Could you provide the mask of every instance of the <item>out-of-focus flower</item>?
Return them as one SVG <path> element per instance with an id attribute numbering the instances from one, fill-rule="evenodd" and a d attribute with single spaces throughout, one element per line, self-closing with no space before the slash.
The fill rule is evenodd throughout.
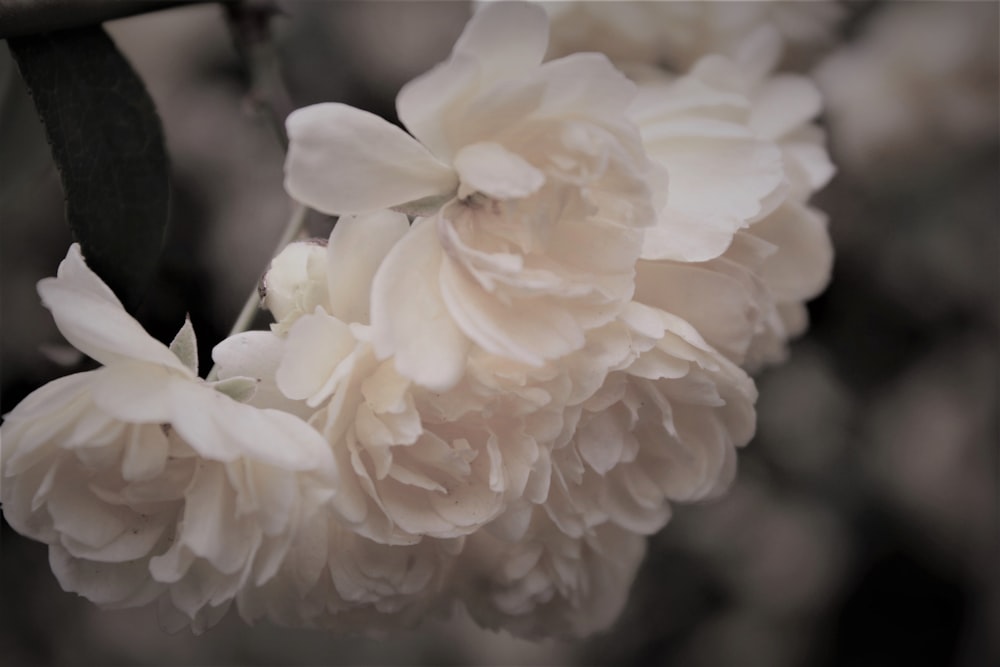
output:
<path id="1" fill-rule="evenodd" d="M 39 282 L 38 290 L 69 343 L 104 365 L 101 369 L 64 377 L 40 388 L 15 407 L 3 423 L 3 507 L 5 519 L 19 532 L 49 545 L 50 563 L 62 586 L 108 608 L 134 607 L 158 600 L 164 624 L 202 628 L 218 619 L 238 595 L 265 585 L 289 557 L 299 529 L 324 511 L 336 487 L 337 467 L 321 435 L 291 414 L 245 406 L 232 398 L 253 390 L 250 378 L 233 378 L 213 385 L 198 379 L 195 340 L 188 322 L 168 348 L 149 336 L 124 310 L 112 291 L 85 265 L 78 246 L 73 244 L 56 277 Z"/>
<path id="2" fill-rule="evenodd" d="M 390 546 L 372 541 L 356 533 L 333 513 L 318 514 L 297 533 L 288 558 L 283 561 L 275 576 L 261 586 L 244 590 L 237 600 L 239 611 L 247 619 L 265 617 L 287 627 L 311 627 L 370 635 L 383 634 L 391 630 L 416 626 L 432 614 L 446 615 L 450 610 L 452 576 L 456 558 L 463 548 L 464 541 L 426 539 L 417 544 Z"/>
<path id="3" fill-rule="evenodd" d="M 998 76 L 997 5 L 993 3 L 888 3 L 867 24 L 858 41 L 831 54 L 816 70 L 817 79 L 829 99 L 829 116 L 835 139 L 835 152 L 853 172 L 863 176 L 869 182 L 881 183 L 926 172 L 929 166 L 997 140 Z"/>
<path id="4" fill-rule="evenodd" d="M 292 196 L 322 211 L 344 214 L 394 207 L 427 214 L 389 253 L 374 279 L 371 306 L 371 340 L 378 359 L 392 358 L 400 375 L 437 391 L 452 389 L 461 378 L 472 346 L 514 362 L 538 366 L 585 347 L 587 332 L 611 322 L 632 296 L 634 268 L 642 243 L 642 229 L 654 220 L 653 204 L 646 182 L 647 163 L 637 131 L 624 115 L 636 88 L 600 54 L 579 54 L 541 65 L 548 37 L 544 11 L 531 5 L 503 3 L 488 6 L 472 18 L 448 61 L 404 87 L 396 101 L 400 118 L 416 138 L 370 114 L 341 105 L 319 105 L 298 110 L 287 119 L 291 143 L 286 168 L 286 185 Z"/>
<path id="5" fill-rule="evenodd" d="M 631 585 L 645 552 L 645 537 L 610 524 L 604 525 L 582 537 L 571 537 L 562 532 L 537 508 L 526 533 L 519 541 L 509 542 L 495 537 L 488 531 L 481 531 L 470 538 L 461 562 L 458 586 L 465 605 L 474 619 L 486 628 L 504 629 L 518 636 L 537 639 L 556 636 L 581 637 L 609 628 L 625 605 Z"/>
<path id="6" fill-rule="evenodd" d="M 705 1 L 672 0 L 657 2 L 583 2 L 542 2 L 552 18 L 552 42 L 548 53 L 554 57 L 581 51 L 600 51 L 622 65 L 645 63 L 665 66 L 675 71 L 685 71 L 707 54 L 736 56 L 745 45 L 748 35 L 765 26 L 772 28 L 780 35 L 787 50 L 810 51 L 828 45 L 843 14 L 842 8 L 828 0 L 788 2 L 776 1 L 712 2 Z"/>

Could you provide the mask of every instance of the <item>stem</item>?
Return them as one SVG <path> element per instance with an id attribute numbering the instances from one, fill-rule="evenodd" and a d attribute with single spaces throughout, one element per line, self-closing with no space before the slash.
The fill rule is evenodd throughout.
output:
<path id="1" fill-rule="evenodd" d="M 302 230 L 308 209 L 305 205 L 295 202 L 292 213 L 272 256 L 276 256 L 286 246 L 297 238 Z M 259 291 L 255 286 L 245 303 L 227 338 L 246 331 L 254 320 L 261 306 Z M 217 365 L 213 365 L 206 379 L 211 382 L 217 379 Z"/>
<path id="2" fill-rule="evenodd" d="M 264 116 L 282 147 L 283 152 L 287 153 L 288 139 L 282 119 L 291 110 L 291 100 L 283 81 L 276 51 L 271 36 L 271 19 L 281 12 L 274 0 L 238 0 L 224 3 L 226 18 L 235 49 L 245 68 L 248 86 L 248 97 L 258 114 Z M 286 246 L 297 238 L 303 227 L 308 209 L 305 205 L 295 202 L 292 213 L 272 255 L 276 256 Z M 259 290 L 254 286 L 227 338 L 246 331 L 251 325 L 261 307 Z M 207 377 L 208 382 L 217 379 L 217 365 L 213 365 Z"/>

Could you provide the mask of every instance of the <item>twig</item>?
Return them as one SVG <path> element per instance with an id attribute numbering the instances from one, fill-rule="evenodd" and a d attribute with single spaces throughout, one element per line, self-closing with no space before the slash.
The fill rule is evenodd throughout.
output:
<path id="1" fill-rule="evenodd" d="M 297 238 L 302 230 L 308 210 L 306 206 L 296 202 L 289 220 L 273 254 L 277 255 L 282 249 Z M 261 306 L 259 291 L 255 286 L 245 303 L 227 338 L 249 329 Z M 214 364 L 207 377 L 208 381 L 215 381 L 217 374 L 217 366 Z"/>
<path id="2" fill-rule="evenodd" d="M 178 6 L 203 3 L 209 0 L 190 0 L 184 1 L 168 0 L 0 0 L 0 39 L 44 33 L 102 23 L 106 21 L 134 15 L 170 9 Z"/>

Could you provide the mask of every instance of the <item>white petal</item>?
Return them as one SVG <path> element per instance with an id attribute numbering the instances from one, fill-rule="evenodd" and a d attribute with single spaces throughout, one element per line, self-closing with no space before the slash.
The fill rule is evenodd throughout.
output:
<path id="1" fill-rule="evenodd" d="M 451 130 L 445 118 L 455 114 L 461 101 L 467 101 L 477 87 L 481 76 L 478 65 L 474 57 L 458 55 L 437 66 L 430 71 L 404 85 L 397 97 L 396 105 L 399 118 L 406 128 L 440 159 L 449 161 L 457 146 L 452 146 Z"/>
<path id="2" fill-rule="evenodd" d="M 486 80 L 493 80 L 513 76 L 532 69 L 541 63 L 547 50 L 549 29 L 547 15 L 541 7 L 527 3 L 495 2 L 488 3 L 472 16 L 453 48 L 453 53 L 470 56 L 476 59 Z"/>
<path id="3" fill-rule="evenodd" d="M 638 88 L 601 53 L 576 53 L 569 56 L 548 62 L 541 66 L 531 79 L 546 83 L 541 112 L 560 112 L 570 114 L 582 113 L 592 117 L 611 116 L 617 120 L 629 107 L 637 94 Z"/>
<path id="4" fill-rule="evenodd" d="M 51 545 L 49 549 L 49 563 L 55 576 L 64 590 L 74 592 L 99 605 L 112 605 L 121 604 L 127 601 L 141 604 L 145 601 L 149 601 L 162 589 L 162 585 L 150 581 L 145 559 L 139 559 L 110 567 L 106 564 L 74 558 L 61 545 Z"/>
<path id="5" fill-rule="evenodd" d="M 275 378 L 276 372 L 284 354 L 285 340 L 269 331 L 251 331 L 235 335 L 223 340 L 213 349 L 212 356 L 216 366 L 216 374 L 219 379 L 225 379 L 233 377 L 250 377 L 257 380 L 257 388 L 253 396 L 247 403 L 256 407 L 277 409 L 292 413 L 304 418 L 315 412 L 303 403 L 289 399 L 278 389 Z"/>
<path id="6" fill-rule="evenodd" d="M 389 208 L 423 198 L 452 192 L 457 185 L 457 178 L 452 170 L 436 158 L 406 132 L 375 115 L 346 105 L 328 103 L 306 107 L 291 113 L 286 121 L 290 144 L 285 166 L 285 187 L 291 196 L 315 209 L 331 214 L 350 214 Z"/>
<path id="7" fill-rule="evenodd" d="M 20 474 L 49 455 L 51 443 L 57 436 L 61 439 L 68 436 L 82 417 L 96 412 L 88 397 L 93 380 L 102 371 L 90 371 L 58 378 L 37 389 L 27 396 L 8 413 L 0 430 L 0 458 L 3 475 L 8 477 Z"/>
<path id="8" fill-rule="evenodd" d="M 515 303 L 505 303 L 495 295 L 485 290 L 452 262 L 446 259 L 442 270 L 441 293 L 454 321 L 468 337 L 489 352 L 534 366 L 541 366 L 546 359 L 558 358 L 583 347 L 586 342 L 583 328 L 567 309 L 544 299 L 522 300 Z"/>
<path id="9" fill-rule="evenodd" d="M 739 223 L 731 218 L 719 216 L 697 215 L 681 210 L 668 208 L 660 214 L 658 223 L 655 227 L 647 229 L 643 238 L 642 258 L 647 259 L 669 259 L 687 262 L 701 262 L 717 257 L 725 252 L 732 242 L 734 232 Z"/>
<path id="10" fill-rule="evenodd" d="M 774 140 L 807 123 L 818 116 L 822 108 L 820 92 L 812 81 L 805 77 L 790 75 L 783 75 L 769 79 L 753 93 L 749 124 L 762 138 Z"/>
<path id="11" fill-rule="evenodd" d="M 783 47 L 783 39 L 776 26 L 768 24 L 762 24 L 740 42 L 732 55 L 733 59 L 744 73 L 750 85 L 761 81 L 776 68 L 781 58 Z"/>
<path id="12" fill-rule="evenodd" d="M 328 308 L 326 244 L 316 239 L 289 243 L 272 259 L 261 281 L 261 286 L 263 306 L 270 311 L 276 321 L 272 329 L 277 333 L 285 333 L 299 316 L 312 312 L 318 307 Z"/>
<path id="13" fill-rule="evenodd" d="M 703 135 L 695 137 L 674 136 L 668 139 L 661 139 L 649 145 L 652 158 L 665 167 L 669 176 L 667 207 L 661 211 L 655 228 L 647 231 L 642 254 L 644 259 L 668 259 L 690 262 L 706 261 L 722 254 L 729 246 L 735 233 L 771 211 L 786 194 L 785 175 L 781 152 L 774 144 L 741 137 L 709 138 Z"/>
<path id="14" fill-rule="evenodd" d="M 333 388 L 329 383 L 340 365 L 358 344 L 345 323 L 318 310 L 315 314 L 302 316 L 289 331 L 286 347 L 286 352 L 276 373 L 277 386 L 289 398 L 300 400 L 310 399 L 310 403 L 314 405 L 328 397 Z"/>
<path id="15" fill-rule="evenodd" d="M 248 405 L 238 403 L 209 387 L 174 382 L 170 393 L 171 423 L 184 440 L 203 457 L 213 460 L 227 462 L 247 458 L 269 464 L 287 470 L 316 470 L 335 475 L 335 467 L 326 440 L 314 429 L 302 420 L 293 415 L 275 410 L 261 410 Z"/>
<path id="16" fill-rule="evenodd" d="M 835 174 L 836 170 L 825 147 L 825 136 L 823 131 L 815 126 L 808 126 L 798 130 L 783 140 L 781 145 L 786 155 L 793 178 L 793 184 L 797 184 L 795 178 L 800 183 L 799 187 L 803 189 L 803 196 L 807 197 L 813 192 L 825 186 Z"/>
<path id="17" fill-rule="evenodd" d="M 95 374 L 92 389 L 92 395 L 95 405 L 108 414 L 122 421 L 133 423 L 161 424 L 170 422 L 171 412 L 169 394 L 170 374 L 166 371 L 148 364 L 134 363 L 119 363 L 102 369 Z"/>
<path id="18" fill-rule="evenodd" d="M 763 265 L 761 273 L 766 284 L 781 302 L 811 298 L 820 292 L 829 280 L 833 259 L 833 251 L 824 216 L 817 211 L 795 204 L 788 203 L 753 227 L 753 234 L 776 245 L 778 249 Z"/>
<path id="19" fill-rule="evenodd" d="M 469 342 L 455 324 L 442 299 L 439 282 L 443 254 L 436 233 L 435 220 L 428 218 L 417 221 L 408 233 L 391 251 L 376 274 L 372 288 L 372 341 L 379 358 L 393 356 L 398 371 L 415 382 L 437 391 L 446 390 L 458 382 L 464 369 Z"/>
<path id="20" fill-rule="evenodd" d="M 471 18 L 448 60 L 404 86 L 397 98 L 397 111 L 402 122 L 420 141 L 442 159 L 450 159 L 465 141 L 458 140 L 456 134 L 468 134 L 467 104 L 487 96 L 496 104 L 500 95 L 488 94 L 488 89 L 513 77 L 531 72 L 542 62 L 547 46 L 548 26 L 544 11 L 525 3 L 502 3 L 484 7 Z M 504 95 L 501 104 L 508 102 L 511 95 Z M 456 127 L 455 118 L 462 119 Z"/>
<path id="21" fill-rule="evenodd" d="M 253 543 L 254 532 L 260 530 L 250 521 L 236 517 L 235 504 L 235 490 L 231 488 L 223 466 L 207 464 L 197 467 L 191 483 L 186 492 L 186 499 L 183 517 L 179 525 L 179 539 L 196 555 L 206 559 L 221 571 L 230 574 L 237 571 L 253 554 L 247 547 Z"/>
<path id="22" fill-rule="evenodd" d="M 129 430 L 129 437 L 122 460 L 121 470 L 123 479 L 127 481 L 147 481 L 160 475 L 164 470 L 168 459 L 170 448 L 169 442 L 162 428 L 158 425 L 150 425 L 136 426 L 132 425 Z"/>
<path id="23" fill-rule="evenodd" d="M 151 362 L 175 369 L 190 377 L 192 373 L 166 346 L 152 338 L 135 319 L 130 316 L 100 279 L 83 263 L 75 243 L 60 268 L 60 277 L 44 279 L 38 283 L 38 291 L 45 306 L 51 310 L 59 330 L 72 345 L 89 356 L 105 365 L 127 358 Z"/>
<path id="24" fill-rule="evenodd" d="M 507 150 L 500 144 L 493 142 L 480 142 L 463 147 L 454 157 L 454 165 L 463 187 L 459 190 L 459 197 L 463 197 L 472 192 L 480 192 L 494 199 L 505 199 L 524 198 L 540 189 L 545 184 L 545 174 L 518 155 Z"/>
<path id="25" fill-rule="evenodd" d="M 81 291 L 109 304 L 123 308 L 121 302 L 110 288 L 87 266 L 83 257 L 79 243 L 73 243 L 70 248 L 65 259 L 60 264 L 57 271 L 57 277 L 67 283 L 72 284 Z"/>
<path id="26" fill-rule="evenodd" d="M 757 313 L 757 306 L 747 285 L 733 277 L 698 265 L 669 262 L 656 262 L 640 261 L 637 266 L 636 301 L 665 310 L 691 323 L 709 344 L 738 359 L 746 352 Z"/>
<path id="27" fill-rule="evenodd" d="M 404 236 L 410 227 L 406 215 L 390 211 L 379 211 L 368 214 L 341 217 L 332 231 L 327 248 L 327 274 L 330 314 L 347 323 L 356 322 L 366 324 L 370 323 L 370 298 L 372 281 L 378 268 L 394 244 Z"/>

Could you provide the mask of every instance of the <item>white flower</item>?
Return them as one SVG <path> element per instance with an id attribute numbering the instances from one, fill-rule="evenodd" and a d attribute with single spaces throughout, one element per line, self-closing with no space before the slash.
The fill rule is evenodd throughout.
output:
<path id="1" fill-rule="evenodd" d="M 911 187 L 915 176 L 927 177 L 929 168 L 996 141 L 1000 132 L 997 122 L 997 81 L 1000 76 L 1000 62 L 997 57 L 997 7 L 995 3 L 887 3 L 867 22 L 857 40 L 830 55 L 816 70 L 816 77 L 829 99 L 829 114 L 836 155 L 867 183 L 885 183 L 898 179 Z"/>
<path id="2" fill-rule="evenodd" d="M 289 243 L 272 261 L 259 286 L 262 305 L 270 311 L 276 320 L 273 330 L 286 334 L 289 324 L 302 315 L 312 312 L 316 304 L 327 302 L 329 288 L 325 280 L 326 251 L 323 244 L 315 241 Z"/>
<path id="3" fill-rule="evenodd" d="M 739 2 L 679 1 L 664 0 L 657 2 L 577 2 L 567 1 L 543 2 L 553 21 L 550 57 L 581 51 L 602 51 L 619 64 L 642 63 L 661 65 L 683 71 L 707 54 L 735 56 L 744 47 L 747 36 L 762 26 L 774 30 L 787 47 L 806 52 L 828 44 L 833 40 L 833 32 L 843 15 L 842 7 L 828 0 L 786 2 L 761 0 Z"/>
<path id="4" fill-rule="evenodd" d="M 627 318 L 638 355 L 625 368 L 610 375 L 598 392 L 580 406 L 572 437 L 552 453 L 552 483 L 544 509 L 561 531 L 572 537 L 582 537 L 607 521 L 637 533 L 650 534 L 662 528 L 670 516 L 669 502 L 692 502 L 716 495 L 727 489 L 736 471 L 736 448 L 746 445 L 754 433 L 756 392 L 753 382 L 744 372 L 707 345 L 690 325 L 663 311 L 634 304 L 628 309 Z"/>
<path id="5" fill-rule="evenodd" d="M 334 513 L 318 514 L 296 534 L 296 540 L 275 576 L 260 587 L 245 590 L 237 600 L 239 611 L 247 619 L 262 617 L 288 627 L 314 627 L 376 636 L 393 629 L 416 626 L 433 613 L 445 615 L 449 610 L 453 569 L 464 544 L 462 540 L 423 540 L 420 544 L 388 546 L 362 537 L 343 524 Z"/>
<path id="6" fill-rule="evenodd" d="M 336 487 L 337 467 L 320 434 L 290 414 L 246 406 L 225 395 L 243 393 L 254 384 L 244 377 L 212 385 L 197 379 L 194 334 L 187 323 L 169 349 L 149 336 L 124 310 L 110 289 L 86 267 L 77 245 L 72 246 L 56 277 L 39 282 L 38 290 L 68 342 L 105 366 L 97 370 L 68 376 L 41 387 L 16 406 L 3 423 L 3 507 L 6 520 L 21 533 L 50 545 L 50 563 L 62 586 L 106 607 L 132 607 L 158 600 L 165 624 L 201 627 L 218 620 L 234 598 L 269 581 L 290 553 L 297 531 L 325 508 Z"/>
<path id="7" fill-rule="evenodd" d="M 276 258 L 264 281 L 286 285 L 288 293 L 323 297 L 299 302 L 279 323 L 276 331 L 288 331 L 287 337 L 257 332 L 235 337 L 219 346 L 220 377 L 249 374 L 259 378 L 269 401 L 308 419 L 327 439 L 341 469 L 341 484 L 335 503 L 342 521 L 367 538 L 389 544 L 413 544 L 426 537 L 448 539 L 469 534 L 499 515 L 509 497 L 544 497 L 529 487 L 529 478 L 547 455 L 545 444 L 553 428 L 542 429 L 530 397 L 516 414 L 512 395 L 496 385 L 494 369 L 481 369 L 477 375 L 468 374 L 459 387 L 443 395 L 421 387 L 399 373 L 392 362 L 375 357 L 367 306 L 373 279 L 387 255 L 409 232 L 405 215 L 384 211 L 340 218 L 326 246 L 324 265 L 306 273 L 294 261 L 309 262 L 301 247 L 290 246 Z M 561 413 L 563 402 L 543 400 Z"/>
<path id="8" fill-rule="evenodd" d="M 379 360 L 392 357 L 399 374 L 435 391 L 449 390 L 460 380 L 471 348 L 537 367 L 585 347 L 587 333 L 613 320 L 632 294 L 634 267 L 642 243 L 642 229 L 653 220 L 652 200 L 645 181 L 647 165 L 637 131 L 624 115 L 636 88 L 600 54 L 579 54 L 541 65 L 548 37 L 544 11 L 529 5 L 504 3 L 485 8 L 470 21 L 448 61 L 407 85 L 396 100 L 400 118 L 417 139 L 370 114 L 341 105 L 319 105 L 298 110 L 287 119 L 291 144 L 286 167 L 286 188 L 296 198 L 322 211 L 341 214 L 389 208 L 428 213 L 389 253 L 374 279 L 371 303 L 372 344 Z"/>

